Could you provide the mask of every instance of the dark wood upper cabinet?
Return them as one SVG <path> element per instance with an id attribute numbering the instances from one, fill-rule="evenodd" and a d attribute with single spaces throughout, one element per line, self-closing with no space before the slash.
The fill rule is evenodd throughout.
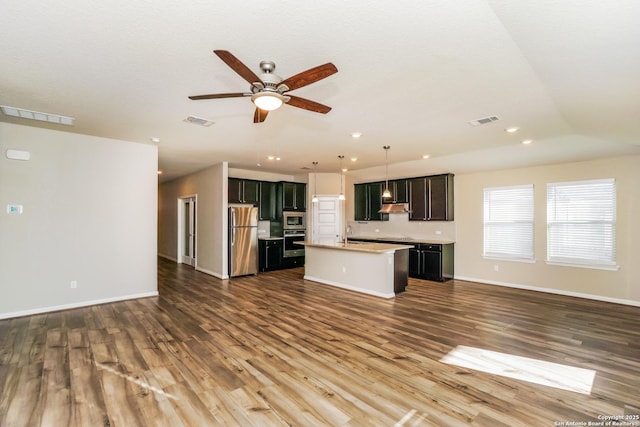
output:
<path id="1" fill-rule="evenodd" d="M 378 213 L 382 206 L 382 196 L 385 186 L 385 182 L 373 182 L 375 183 L 355 184 L 354 187 L 354 220 L 359 221 L 383 221 L 388 220 L 388 214 L 382 214 Z"/>
<path id="2" fill-rule="evenodd" d="M 409 190 L 409 220 L 418 220 L 425 221 L 428 217 L 428 207 L 427 202 L 428 186 L 427 177 L 421 177 L 419 178 L 413 178 L 408 180 Z"/>
<path id="3" fill-rule="evenodd" d="M 259 186 L 259 219 L 262 220 L 271 220 L 269 221 L 277 220 L 277 187 L 279 184 L 275 182 L 260 181 Z"/>
<path id="4" fill-rule="evenodd" d="M 414 178 L 408 179 L 409 187 L 409 220 L 420 221 L 451 221 L 454 219 L 453 186 L 453 174 L 438 175 Z"/>
<path id="5" fill-rule="evenodd" d="M 282 182 L 282 209 L 286 211 L 306 211 L 306 183 Z"/>
<path id="6" fill-rule="evenodd" d="M 389 181 L 389 189 L 391 193 L 391 198 L 383 198 L 383 203 L 409 203 L 408 188 L 408 179 L 397 179 Z M 383 189 L 384 192 L 384 186 Z"/>
<path id="7" fill-rule="evenodd" d="M 258 206 L 259 200 L 259 181 L 235 178 L 228 178 L 228 202 L 232 203 L 253 204 L 254 206 Z"/>

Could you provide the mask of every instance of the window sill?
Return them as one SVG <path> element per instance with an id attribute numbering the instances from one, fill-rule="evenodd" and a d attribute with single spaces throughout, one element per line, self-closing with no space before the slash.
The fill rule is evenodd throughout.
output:
<path id="1" fill-rule="evenodd" d="M 611 271 L 618 271 L 620 267 L 619 265 L 605 265 L 587 264 L 571 263 L 567 262 L 551 261 L 545 261 L 547 265 L 553 265 L 570 267 L 593 269 Z"/>
<path id="2" fill-rule="evenodd" d="M 488 256 L 484 255 L 483 258 L 489 260 L 510 261 L 514 262 L 529 263 L 534 263 L 537 261 L 534 259 L 514 258 L 505 257 L 493 256 Z"/>

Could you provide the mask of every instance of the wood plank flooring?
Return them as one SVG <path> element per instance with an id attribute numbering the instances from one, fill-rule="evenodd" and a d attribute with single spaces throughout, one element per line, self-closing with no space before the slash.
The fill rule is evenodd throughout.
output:
<path id="1" fill-rule="evenodd" d="M 223 281 L 160 258 L 159 263 L 159 297 L 135 300 L 0 321 L 0 426 L 524 426 L 553 426 L 557 423 L 601 421 L 603 416 L 627 416 L 631 426 L 640 412 L 640 308 L 458 281 L 440 283 L 411 279 L 406 292 L 389 301 L 302 280 L 303 268 L 274 272 Z M 591 392 L 587 395 L 440 362 L 447 354 L 464 346 L 554 363 L 557 367 L 541 374 L 562 380 L 563 365 L 595 371 Z"/>

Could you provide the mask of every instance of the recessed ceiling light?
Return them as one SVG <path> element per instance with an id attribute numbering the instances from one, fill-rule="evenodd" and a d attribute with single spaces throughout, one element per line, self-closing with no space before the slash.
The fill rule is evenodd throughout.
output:
<path id="1" fill-rule="evenodd" d="M 521 144 L 526 145 L 528 145 L 532 143 L 534 141 L 529 139 L 527 140 L 525 140 L 521 141 Z"/>
<path id="2" fill-rule="evenodd" d="M 519 127 L 514 126 L 512 127 L 506 128 L 505 131 L 509 133 L 514 133 L 518 131 L 519 129 Z"/>
<path id="3" fill-rule="evenodd" d="M 280 157 L 276 157 L 276 161 L 280 161 L 282 159 Z"/>
<path id="4" fill-rule="evenodd" d="M 346 172 L 349 170 L 346 168 L 342 168 L 342 170 L 341 168 L 342 172 Z"/>
<path id="5" fill-rule="evenodd" d="M 34 120 L 43 121 L 56 124 L 61 124 L 70 126 L 73 125 L 74 118 L 55 114 L 45 113 L 13 107 L 5 106 L 0 106 L 0 108 L 5 115 L 21 118 Z"/>
<path id="6" fill-rule="evenodd" d="M 362 133 L 360 132 L 352 132 L 351 135 L 352 138 L 356 139 L 361 137 L 362 135 Z"/>
<path id="7" fill-rule="evenodd" d="M 357 157 L 352 157 L 351 160 L 352 162 L 356 162 L 358 160 Z"/>
<path id="8" fill-rule="evenodd" d="M 275 158 L 275 156 L 271 155 L 270 155 L 266 158 L 269 160 L 274 160 Z"/>
<path id="9" fill-rule="evenodd" d="M 427 159 L 430 158 L 430 155 L 426 154 L 422 156 L 423 159 Z"/>
<path id="10" fill-rule="evenodd" d="M 163 172 L 164 171 L 158 170 L 157 173 L 157 175 L 161 175 Z"/>
<path id="11" fill-rule="evenodd" d="M 153 137 L 149 139 L 154 143 L 158 143 L 160 142 L 160 138 L 156 137 Z"/>

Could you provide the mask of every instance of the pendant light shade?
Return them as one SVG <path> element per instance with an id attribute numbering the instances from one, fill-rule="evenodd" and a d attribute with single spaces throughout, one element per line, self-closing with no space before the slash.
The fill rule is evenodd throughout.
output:
<path id="1" fill-rule="evenodd" d="M 385 189 L 382 195 L 383 198 L 390 198 L 393 196 L 392 195 L 389 189 L 388 182 L 388 151 L 390 148 L 390 146 L 382 146 L 385 151 Z"/>
<path id="2" fill-rule="evenodd" d="M 341 191 L 339 195 L 338 199 L 344 201 L 345 199 L 345 197 L 343 189 L 343 174 L 342 161 L 344 157 L 344 155 L 339 155 L 338 157 L 340 160 L 340 177 Z"/>
<path id="3" fill-rule="evenodd" d="M 317 177 L 316 168 L 318 163 L 319 162 L 315 161 L 313 163 L 312 161 L 314 172 L 314 193 L 312 199 L 312 203 L 318 203 L 319 200 L 317 194 Z"/>

